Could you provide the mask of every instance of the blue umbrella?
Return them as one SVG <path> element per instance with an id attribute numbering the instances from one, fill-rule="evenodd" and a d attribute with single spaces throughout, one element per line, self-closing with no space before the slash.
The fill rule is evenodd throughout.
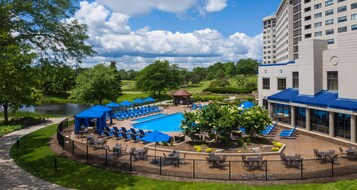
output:
<path id="1" fill-rule="evenodd" d="M 147 98 L 143 100 L 146 102 L 155 102 L 155 99 L 151 97 L 147 97 Z"/>
<path id="2" fill-rule="evenodd" d="M 244 109 L 250 108 L 256 105 L 254 103 L 249 101 L 246 101 L 242 103 L 238 106 L 241 107 Z"/>
<path id="3" fill-rule="evenodd" d="M 156 142 L 167 142 L 169 141 L 171 137 L 168 135 L 164 133 L 162 133 L 156 130 L 154 130 L 154 131 L 148 134 L 142 138 L 140 139 L 146 142 L 155 142 L 155 163 L 156 161 Z"/>
<path id="4" fill-rule="evenodd" d="M 120 106 L 125 107 L 129 107 L 133 105 L 133 103 L 129 102 L 131 101 L 126 100 L 122 102 L 121 101 Z"/>
<path id="5" fill-rule="evenodd" d="M 116 108 L 120 107 L 120 105 L 114 102 L 111 102 L 105 105 L 105 106 L 109 108 Z"/>
<path id="6" fill-rule="evenodd" d="M 133 103 L 138 104 L 144 103 L 145 102 L 141 99 L 139 98 L 134 100 L 133 99 Z"/>

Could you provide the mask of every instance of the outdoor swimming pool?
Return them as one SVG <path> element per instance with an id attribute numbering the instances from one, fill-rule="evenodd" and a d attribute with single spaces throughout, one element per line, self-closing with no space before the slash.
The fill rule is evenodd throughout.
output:
<path id="1" fill-rule="evenodd" d="M 137 123 L 146 121 L 157 118 L 162 117 L 167 115 L 165 114 L 156 114 L 154 115 L 153 115 L 145 117 L 132 120 L 133 121 Z"/>
<path id="2" fill-rule="evenodd" d="M 181 124 L 181 120 L 184 120 L 183 113 L 176 113 L 169 115 L 160 117 L 142 122 L 134 124 L 133 125 L 134 129 L 135 128 L 146 130 L 157 130 L 163 132 L 176 132 L 181 131 L 180 127 L 179 127 Z"/>

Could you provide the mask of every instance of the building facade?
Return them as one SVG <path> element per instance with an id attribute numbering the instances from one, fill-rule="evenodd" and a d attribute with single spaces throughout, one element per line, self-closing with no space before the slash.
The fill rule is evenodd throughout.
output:
<path id="1" fill-rule="evenodd" d="M 273 15 L 271 16 L 265 17 L 263 20 L 264 29 L 263 30 L 263 63 L 276 63 L 276 19 L 275 15 Z"/>
<path id="2" fill-rule="evenodd" d="M 276 54 L 270 57 L 276 57 L 276 62 L 280 63 L 294 60 L 299 58 L 299 42 L 306 39 L 323 39 L 327 40 L 329 48 L 337 47 L 338 42 L 337 37 L 339 34 L 357 31 L 357 0 L 282 0 L 282 1 L 277 10 L 276 16 L 276 44 L 272 43 L 271 46 L 276 46 Z"/>
<path id="3" fill-rule="evenodd" d="M 304 39 L 299 42 L 299 59 L 287 63 L 265 64 L 261 64 L 259 68 L 258 86 L 259 96 L 259 104 L 269 110 L 273 118 L 281 122 L 292 126 L 296 126 L 303 130 L 309 131 L 351 142 L 356 143 L 357 133 L 356 127 L 357 105 L 357 79 L 356 75 L 357 67 L 357 33 L 350 31 L 336 36 L 335 39 L 339 43 L 329 47 L 327 39 Z"/>

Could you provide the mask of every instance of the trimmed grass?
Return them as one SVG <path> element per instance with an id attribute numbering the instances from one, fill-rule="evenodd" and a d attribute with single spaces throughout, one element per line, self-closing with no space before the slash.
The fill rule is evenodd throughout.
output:
<path id="1" fill-rule="evenodd" d="M 296 184 L 265 186 L 251 186 L 235 184 L 200 182 L 186 182 L 166 181 L 147 178 L 145 177 L 129 175 L 96 168 L 82 164 L 63 158 L 59 158 L 50 150 L 47 144 L 50 139 L 56 132 L 56 125 L 52 125 L 27 135 L 20 139 L 21 148 L 12 147 L 11 154 L 17 164 L 30 173 L 45 180 L 67 187 L 79 189 L 136 189 L 140 190 L 163 189 L 167 190 L 196 189 L 201 190 L 212 189 L 229 190 L 233 189 L 248 190 L 282 190 L 299 189 L 303 190 L 310 189 L 339 189 L 343 190 L 352 189 L 357 189 L 357 180 L 352 180 L 321 184 Z M 58 165 L 60 171 L 54 172 L 52 159 L 56 157 L 58 158 Z"/>

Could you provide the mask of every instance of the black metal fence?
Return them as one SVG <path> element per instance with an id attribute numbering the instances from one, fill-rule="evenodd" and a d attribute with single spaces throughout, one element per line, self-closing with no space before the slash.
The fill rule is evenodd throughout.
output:
<path id="1" fill-rule="evenodd" d="M 82 142 L 72 141 L 69 136 L 68 118 L 58 125 L 57 136 L 58 143 L 63 149 L 74 160 L 90 164 L 94 166 L 107 168 L 112 170 L 134 172 L 138 172 L 161 175 L 168 176 L 203 179 L 234 180 L 260 180 L 264 181 L 277 180 L 298 180 L 333 177 L 357 173 L 357 161 L 351 161 L 344 157 L 339 157 L 337 161 L 322 163 L 318 160 L 312 159 L 305 159 L 301 160 L 298 167 L 287 168 L 281 160 L 265 160 L 260 169 L 250 169 L 245 166 L 243 161 L 239 160 L 229 160 L 225 162 L 223 167 L 216 168 L 212 168 L 207 160 L 195 159 L 182 159 L 177 163 L 173 163 L 169 160 L 165 160 L 165 158 L 160 156 L 149 156 L 143 160 L 137 160 L 129 154 L 125 153 L 119 156 L 107 149 L 100 149 L 90 146 L 84 138 Z"/>

